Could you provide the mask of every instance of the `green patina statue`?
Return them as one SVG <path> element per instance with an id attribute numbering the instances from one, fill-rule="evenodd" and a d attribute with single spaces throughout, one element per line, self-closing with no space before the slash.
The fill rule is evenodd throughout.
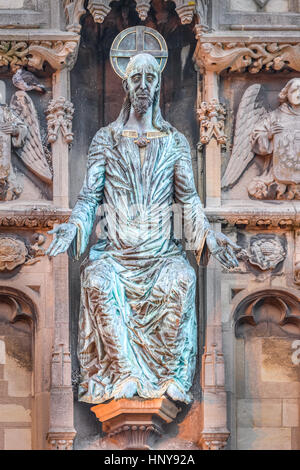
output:
<path id="1" fill-rule="evenodd" d="M 161 397 L 164 393 L 174 400 L 189 403 L 192 398 L 190 393 L 195 367 L 197 347 L 197 330 L 195 306 L 195 290 L 196 276 L 186 257 L 180 242 L 175 239 L 172 207 L 175 202 L 182 210 L 186 238 L 199 260 L 204 249 L 229 269 L 238 265 L 234 250 L 240 249 L 224 235 L 211 230 L 195 187 L 189 146 L 185 137 L 161 117 L 159 102 L 162 67 L 153 55 L 143 52 L 132 56 L 124 70 L 123 84 L 126 96 L 118 119 L 97 132 L 90 146 L 85 180 L 68 224 L 60 225 L 50 232 L 57 234 L 47 252 L 51 257 L 68 250 L 78 259 L 86 249 L 99 205 L 104 206 L 107 226 L 107 235 L 92 247 L 83 267 L 81 281 L 81 303 L 78 352 L 82 377 L 79 389 L 79 400 L 91 403 L 102 403 L 110 399 L 131 398 L 136 395 L 146 399 Z"/>

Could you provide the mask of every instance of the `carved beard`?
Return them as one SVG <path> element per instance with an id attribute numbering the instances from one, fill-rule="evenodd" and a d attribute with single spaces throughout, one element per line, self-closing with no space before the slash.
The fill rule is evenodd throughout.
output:
<path id="1" fill-rule="evenodd" d="M 153 103 L 153 99 L 148 92 L 144 92 L 143 94 L 137 95 L 133 95 L 131 98 L 131 103 L 135 111 L 139 114 L 145 114 L 149 108 Z"/>

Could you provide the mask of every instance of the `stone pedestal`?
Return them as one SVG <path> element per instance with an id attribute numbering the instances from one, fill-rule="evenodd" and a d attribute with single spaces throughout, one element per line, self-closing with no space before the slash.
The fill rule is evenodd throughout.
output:
<path id="1" fill-rule="evenodd" d="M 176 407 L 175 403 L 164 397 L 159 399 L 145 400 L 137 398 L 132 400 L 127 399 L 113 400 L 106 404 L 100 404 L 93 407 L 91 409 L 103 425 L 103 429 L 122 449 L 141 450 L 151 449 L 156 439 L 163 434 L 163 423 L 171 423 L 175 418 L 180 409 Z"/>

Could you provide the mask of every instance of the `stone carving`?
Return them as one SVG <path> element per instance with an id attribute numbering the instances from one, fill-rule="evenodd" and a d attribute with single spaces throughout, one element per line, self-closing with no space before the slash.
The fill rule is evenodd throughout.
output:
<path id="1" fill-rule="evenodd" d="M 195 34 L 197 39 L 202 36 L 202 34 L 208 30 L 208 10 L 209 0 L 197 0 L 196 3 L 196 17 L 197 19 L 195 27 Z"/>
<path id="2" fill-rule="evenodd" d="M 274 290 L 268 290 L 262 293 L 258 293 L 253 299 L 253 296 L 244 300 L 240 305 L 236 315 L 235 333 L 236 337 L 263 336 L 271 336 L 288 337 L 295 336 L 299 337 L 300 325 L 300 319 L 298 314 L 298 302 L 287 297 L 283 297 L 281 293 Z"/>
<path id="3" fill-rule="evenodd" d="M 18 183 L 11 161 L 11 145 L 15 148 L 24 146 L 28 132 L 27 126 L 20 118 L 12 107 L 7 106 L 5 103 L 5 82 L 0 82 L 0 133 L 0 200 L 5 201 L 16 199 L 22 193 L 22 186 Z"/>
<path id="4" fill-rule="evenodd" d="M 250 243 L 250 251 L 249 262 L 253 265 L 257 266 L 264 271 L 267 270 L 274 269 L 280 262 L 284 260 L 286 256 L 286 252 L 281 242 L 276 238 L 272 236 L 272 235 L 268 237 L 259 235 L 251 238 Z"/>
<path id="5" fill-rule="evenodd" d="M 97 405 L 91 408 L 99 420 L 103 423 L 102 428 L 112 440 L 116 439 L 118 444 L 122 449 L 141 450 L 151 449 L 157 438 L 163 434 L 163 427 L 164 423 L 169 423 L 173 421 L 180 410 L 167 398 L 163 397 L 158 399 L 146 400 L 137 399 L 133 400 L 122 399 L 114 402 L 114 400 L 107 404 Z"/>
<path id="6" fill-rule="evenodd" d="M 257 96 L 260 90 L 260 85 L 251 85 L 244 94 L 240 104 L 237 116 L 233 150 L 228 166 L 222 180 L 222 185 L 225 189 L 234 185 L 252 161 L 255 154 L 264 156 L 264 165 L 261 175 L 254 177 L 248 186 L 248 194 L 255 199 L 300 199 L 300 77 L 289 81 L 279 94 L 280 106 L 272 112 L 267 113 L 265 109 L 257 100 Z"/>
<path id="7" fill-rule="evenodd" d="M 103 22 L 105 18 L 111 10 L 112 9 L 108 6 L 111 2 L 111 0 L 89 0 L 88 7 L 87 7 L 91 14 L 92 14 L 93 18 L 96 23 L 101 23 Z"/>
<path id="8" fill-rule="evenodd" d="M 248 71 L 255 74 L 263 70 L 270 71 L 268 70 L 280 71 L 287 68 L 300 72 L 300 43 L 295 44 L 279 43 L 252 43 L 206 42 L 198 41 L 197 47 L 195 53 L 195 59 L 199 67 L 207 70 L 219 73 L 226 69 L 230 72 L 239 72 Z M 202 35 L 198 33 L 198 39 Z"/>
<path id="9" fill-rule="evenodd" d="M 176 7 L 176 11 L 180 19 L 182 24 L 188 24 L 192 22 L 194 16 L 196 5 L 196 1 L 176 0 L 175 1 Z"/>
<path id="10" fill-rule="evenodd" d="M 206 144 L 210 142 L 211 138 L 214 136 L 219 144 L 225 144 L 227 140 L 227 137 L 224 132 L 226 111 L 223 105 L 219 103 L 216 99 L 213 99 L 210 103 L 202 102 L 200 108 L 197 111 L 197 115 L 199 120 L 201 124 L 200 129 L 200 140 L 202 144 Z"/>
<path id="11" fill-rule="evenodd" d="M 18 156 L 29 169 L 33 173 L 40 179 L 46 183 L 50 184 L 52 181 L 52 171 L 49 165 L 42 142 L 40 131 L 38 116 L 32 100 L 26 92 L 22 91 L 18 91 L 12 96 L 10 104 L 11 107 L 20 119 L 26 124 L 27 130 L 27 135 L 21 150 L 17 152 Z"/>
<path id="12" fill-rule="evenodd" d="M 74 36 L 67 40 L 35 40 L 29 41 L 25 40 L 21 41 L 0 41 L 0 66 L 9 66 L 14 73 L 20 67 L 29 66 L 38 70 L 43 69 L 44 63 L 47 62 L 56 70 L 60 70 L 67 66 L 69 68 L 73 67 L 77 54 L 80 35 L 79 37 Z"/>
<path id="13" fill-rule="evenodd" d="M 82 27 L 80 23 L 80 18 L 86 13 L 86 9 L 84 7 L 85 0 L 64 0 L 64 8 L 67 21 L 67 24 L 66 29 L 73 32 L 80 33 Z"/>
<path id="14" fill-rule="evenodd" d="M 58 433 L 53 432 L 49 432 L 47 436 L 50 450 L 72 450 L 73 448 L 73 444 L 74 438 L 76 434 L 75 432 L 61 432 L 63 433 L 57 432 Z"/>
<path id="15" fill-rule="evenodd" d="M 42 234 L 37 234 L 38 236 L 36 242 L 31 246 L 27 243 L 22 240 L 12 236 L 0 236 L 0 271 L 6 270 L 11 271 L 20 265 L 25 264 L 33 264 L 40 260 L 35 258 L 44 255 L 44 251 L 39 248 L 45 242 L 45 238 Z"/>
<path id="16" fill-rule="evenodd" d="M 59 97 L 59 98 L 51 100 L 46 111 L 46 114 L 48 126 L 48 142 L 51 143 L 55 142 L 57 139 L 59 131 L 61 131 L 64 141 L 68 144 L 73 141 L 72 125 L 72 121 L 74 112 L 74 107 L 72 103 L 63 97 Z"/>
<path id="17" fill-rule="evenodd" d="M 212 432 L 206 431 L 202 432 L 201 444 L 203 450 L 209 450 L 214 451 L 223 450 L 226 446 L 230 434 L 226 429 L 224 432 L 220 432 L 212 430 L 210 431 Z"/>
<path id="18" fill-rule="evenodd" d="M 159 103 L 162 62 L 155 59 L 165 57 L 165 50 L 156 51 L 157 56 L 146 53 L 135 54 L 132 47 L 127 50 L 127 66 L 124 66 L 124 56 L 114 53 L 115 65 L 122 74 L 126 97 L 119 116 L 115 122 L 97 132 L 90 149 L 85 182 L 68 224 L 64 224 L 49 232 L 56 235 L 47 252 L 51 257 L 68 250 L 78 259 L 85 250 L 93 227 L 97 208 L 104 201 L 108 203 L 105 207 L 107 222 L 107 238 L 99 240 L 96 246 L 92 248 L 89 260 L 82 272 L 81 310 L 79 332 L 79 357 L 82 379 L 78 393 L 80 401 L 97 404 L 111 399 L 132 398 L 137 395 L 144 399 L 160 398 L 166 394 L 172 399 L 188 403 L 192 400 L 189 391 L 194 373 L 196 353 L 195 273 L 182 253 L 182 247 L 174 239 L 170 209 L 174 199 L 184 210 L 185 234 L 200 263 L 202 251 L 209 252 L 228 269 L 238 265 L 234 251 L 241 249 L 223 234 L 211 230 L 195 187 L 189 147 L 186 138 L 162 118 Z M 140 36 L 147 40 L 144 27 L 136 27 L 133 40 L 139 41 Z M 148 51 L 158 33 L 151 30 L 150 43 L 143 44 Z M 118 45 L 128 31 L 124 30 L 117 39 Z M 118 229 L 113 221 L 116 210 L 118 214 Z M 157 217 L 163 217 L 163 234 Z"/>
<path id="19" fill-rule="evenodd" d="M 46 210 L 44 211 L 42 210 L 34 215 L 25 212 L 19 215 L 13 214 L 14 215 L 0 214 L 0 226 L 5 227 L 17 227 L 40 228 L 52 228 L 56 224 L 63 223 L 67 222 L 69 218 L 69 214 L 63 212 L 54 213 Z"/>
<path id="20" fill-rule="evenodd" d="M 150 0 L 136 0 L 136 10 L 139 16 L 142 21 L 145 21 L 148 15 L 148 14 L 150 7 Z"/>
<path id="21" fill-rule="evenodd" d="M 261 10 L 266 6 L 269 1 L 270 0 L 254 0 L 260 10 Z"/>

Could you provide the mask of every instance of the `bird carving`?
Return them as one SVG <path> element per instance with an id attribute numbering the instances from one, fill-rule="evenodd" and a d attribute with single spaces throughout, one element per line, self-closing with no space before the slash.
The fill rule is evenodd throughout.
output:
<path id="1" fill-rule="evenodd" d="M 33 73 L 32 73 L 21 68 L 19 68 L 12 78 L 12 81 L 15 87 L 23 91 L 27 91 L 36 90 L 45 94 L 46 90 L 45 86 L 40 83 Z"/>

